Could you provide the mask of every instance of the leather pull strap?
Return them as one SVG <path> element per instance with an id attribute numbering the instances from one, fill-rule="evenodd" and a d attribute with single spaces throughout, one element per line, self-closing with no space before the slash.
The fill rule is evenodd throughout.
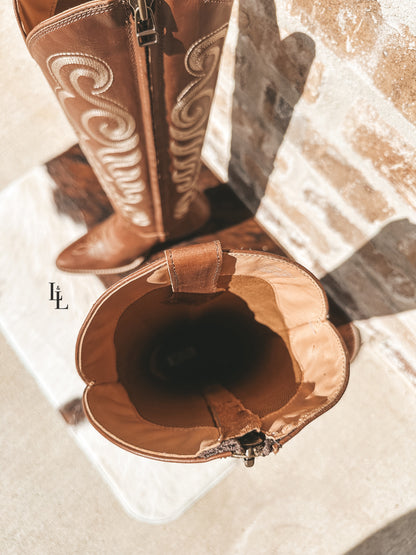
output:
<path id="1" fill-rule="evenodd" d="M 220 440 L 224 441 L 228 439 L 240 437 L 254 430 L 260 431 L 262 426 L 261 419 L 244 406 L 240 400 L 233 395 L 230 391 L 219 384 L 204 388 L 204 397 L 210 410 L 216 424 L 220 431 Z"/>
<path id="2" fill-rule="evenodd" d="M 217 283 L 222 265 L 222 249 L 219 241 L 213 241 L 213 242 L 165 250 L 165 255 L 168 267 L 171 284 L 173 292 L 178 293 L 215 293 L 217 290 Z"/>

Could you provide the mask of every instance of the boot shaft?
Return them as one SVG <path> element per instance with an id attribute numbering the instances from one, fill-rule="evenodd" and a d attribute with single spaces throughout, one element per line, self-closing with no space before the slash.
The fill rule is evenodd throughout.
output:
<path id="1" fill-rule="evenodd" d="M 155 20 L 159 38 L 159 45 L 149 49 L 153 95 L 156 143 L 164 146 L 160 149 L 159 164 L 160 183 L 168 185 L 164 194 L 170 195 L 172 209 L 169 214 L 165 213 L 165 219 L 173 218 L 168 227 L 171 227 L 187 213 L 195 191 L 200 167 L 200 158 L 218 73 L 220 58 L 230 15 L 232 2 L 228 0 L 222 2 L 194 0 L 185 2 L 155 0 Z"/>
<path id="2" fill-rule="evenodd" d="M 141 227 L 144 234 L 164 240 L 168 236 L 180 235 L 181 220 L 188 212 L 196 191 L 200 162 L 200 156 L 216 81 L 220 56 L 232 3 L 195 0 L 184 2 L 155 0 L 145 14 L 149 20 L 144 22 L 136 0 L 111 0 L 80 2 L 76 0 L 24 2 L 20 0 L 15 6 L 29 50 L 49 81 L 78 136 L 82 148 L 115 209 L 133 224 Z M 140 34 L 144 27 L 154 28 L 154 34 Z"/>

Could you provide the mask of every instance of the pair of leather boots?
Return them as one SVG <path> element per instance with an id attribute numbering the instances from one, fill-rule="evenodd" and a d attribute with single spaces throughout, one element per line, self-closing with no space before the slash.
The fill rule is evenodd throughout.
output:
<path id="1" fill-rule="evenodd" d="M 209 204 L 198 188 L 201 152 L 217 77 L 221 53 L 233 0 L 15 0 L 16 13 L 29 50 L 48 80 L 78 136 L 81 147 L 114 209 L 114 214 L 66 249 L 58 257 L 57 264 L 60 269 L 73 272 L 116 273 L 130 270 L 142 263 L 145 256 L 154 246 L 192 234 L 210 218 Z"/>
<path id="2" fill-rule="evenodd" d="M 77 369 L 87 384 L 84 396 L 84 409 L 92 424 L 112 442 L 137 454 L 168 461 L 199 462 L 230 456 L 242 457 L 250 467 L 256 457 L 275 452 L 302 428 L 337 402 L 347 385 L 350 356 L 358 344 L 350 326 L 342 331 L 349 344 L 348 350 L 339 331 L 328 320 L 328 302 L 320 284 L 306 269 L 282 257 L 251 251 L 224 251 L 218 242 L 165 251 L 165 257 L 141 268 L 109 288 L 93 307 L 80 332 L 76 349 Z M 82 148 L 114 208 L 115 213 L 61 253 L 56 263 L 60 269 L 76 272 L 116 273 L 136 268 L 153 247 L 192 234 L 209 219 L 209 207 L 198 187 L 201 153 L 232 1 L 226 0 L 15 0 L 16 13 L 28 48 L 49 81 L 78 136 Z"/>

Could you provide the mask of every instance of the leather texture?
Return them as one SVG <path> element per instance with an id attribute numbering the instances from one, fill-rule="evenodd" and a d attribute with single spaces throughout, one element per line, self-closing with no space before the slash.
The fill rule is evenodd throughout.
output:
<path id="1" fill-rule="evenodd" d="M 231 8 L 230 1 L 189 0 L 185 2 L 154 0 L 154 17 L 159 40 L 156 45 L 139 47 L 131 8 L 126 0 L 61 1 L 41 0 L 15 0 L 17 12 L 29 50 L 48 80 L 78 136 L 81 147 L 112 204 L 116 215 L 66 249 L 57 260 L 58 268 L 69 271 L 89 271 L 104 273 L 124 270 L 140 263 L 150 247 L 165 241 L 187 236 L 203 225 L 209 217 L 209 205 L 198 189 L 201 151 L 217 77 L 219 62 Z"/>
<path id="2" fill-rule="evenodd" d="M 180 283 L 187 285 L 198 279 L 189 292 L 172 291 L 171 262 L 165 257 L 143 267 L 112 286 L 95 304 L 80 330 L 76 351 L 77 369 L 87 385 L 84 395 L 84 408 L 92 424 L 110 441 L 136 454 L 165 461 L 202 462 L 216 458 L 244 454 L 240 438 L 251 433 L 261 434 L 264 439 L 255 449 L 257 456 L 275 452 L 306 425 L 334 405 L 344 392 L 349 376 L 349 357 L 341 336 L 329 321 L 327 299 L 319 282 L 303 267 L 284 258 L 258 251 L 223 251 L 216 287 L 207 286 L 216 272 L 215 253 L 219 245 L 215 243 L 172 251 L 172 259 L 179 262 Z M 200 270 L 197 276 L 191 258 L 198 263 Z"/>
<path id="3" fill-rule="evenodd" d="M 360 350 L 362 343 L 361 335 L 359 330 L 351 321 L 342 325 L 337 326 L 337 330 L 341 336 L 348 352 L 350 363 L 355 360 Z"/>
<path id="4" fill-rule="evenodd" d="M 107 274 L 124 272 L 134 269 L 144 261 L 146 252 L 154 247 L 157 236 L 153 231 L 147 232 L 140 227 L 133 224 L 118 212 L 114 212 L 108 219 L 94 227 L 90 232 L 73 243 L 61 252 L 56 263 L 63 270 L 81 273 Z M 185 234 L 191 234 L 209 219 L 210 212 L 205 199 L 202 195 L 195 195 L 189 210 L 180 223 L 182 230 L 186 230 Z"/>
<path id="5" fill-rule="evenodd" d="M 168 267 L 172 290 L 175 293 L 213 293 L 217 291 L 217 283 L 222 264 L 222 251 L 220 241 L 213 242 L 200 245 L 193 245 L 181 248 L 169 249 L 165 251 L 166 262 Z"/>

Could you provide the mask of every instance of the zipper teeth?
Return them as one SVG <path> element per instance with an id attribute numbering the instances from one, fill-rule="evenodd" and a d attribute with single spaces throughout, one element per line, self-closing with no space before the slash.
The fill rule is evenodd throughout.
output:
<path id="1" fill-rule="evenodd" d="M 127 0 L 127 2 L 132 10 L 135 12 L 139 9 L 139 0 Z M 144 0 L 144 5 L 145 5 L 147 9 L 152 9 L 154 4 L 154 0 Z"/>
<path id="2" fill-rule="evenodd" d="M 150 47 L 145 47 L 146 68 L 148 79 L 148 86 L 150 107 L 151 117 L 151 123 L 153 135 L 153 139 L 154 149 L 156 153 L 156 171 L 157 175 L 158 185 L 160 204 L 160 215 L 162 222 L 162 230 L 163 236 L 162 240 L 166 239 L 163 222 L 163 212 L 161 199 L 160 192 L 160 181 L 159 160 L 159 156 L 157 155 L 156 132 L 156 127 L 155 108 L 154 104 L 153 81 L 151 67 L 152 55 Z"/>
<path id="3" fill-rule="evenodd" d="M 145 46 L 144 52 L 137 39 L 137 31 L 134 11 L 130 23 L 133 31 L 129 39 L 134 42 L 133 47 L 134 57 L 147 78 L 146 86 L 136 71 L 137 84 L 139 95 L 139 104 L 146 107 L 145 111 L 149 114 L 143 114 L 143 119 L 144 133 L 146 144 L 146 153 L 148 170 L 149 184 L 153 208 L 154 226 L 158 237 L 160 241 L 165 241 L 165 234 L 164 221 L 162 209 L 162 200 L 160 194 L 160 181 L 157 161 L 153 114 L 154 110 L 153 105 L 149 59 L 150 49 Z M 151 118 L 150 126 L 145 121 L 147 117 Z M 128 0 L 128 4 L 137 3 L 136 0 Z M 151 127 L 151 139 L 146 129 Z M 138 58 L 142 59 L 141 63 Z M 147 91 L 144 93 L 143 88 Z"/>
<path id="4" fill-rule="evenodd" d="M 157 154 L 157 144 L 156 140 L 157 134 L 157 114 L 155 114 L 154 90 L 153 86 L 152 61 L 152 49 L 149 47 L 145 47 L 146 68 L 147 72 L 148 80 L 149 100 L 150 104 L 153 139 L 154 149 L 156 153 L 156 167 L 160 205 L 161 230 L 162 234 L 162 240 L 166 240 L 166 233 L 164 223 L 164 213 L 160 190 L 161 186 L 160 158 Z M 154 0 L 145 0 L 149 8 L 154 5 Z"/>

